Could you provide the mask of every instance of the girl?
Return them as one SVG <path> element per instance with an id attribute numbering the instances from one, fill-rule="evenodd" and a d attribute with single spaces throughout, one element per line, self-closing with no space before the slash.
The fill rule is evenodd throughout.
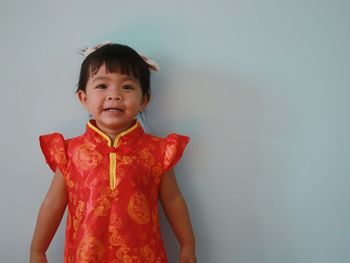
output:
<path id="1" fill-rule="evenodd" d="M 118 44 L 106 43 L 84 51 L 86 58 L 82 64 L 77 92 L 79 100 L 93 118 L 87 123 L 85 133 L 75 138 L 65 139 L 58 133 L 40 136 L 40 145 L 47 162 L 55 174 L 52 183 L 40 209 L 31 246 L 30 263 L 40 263 L 47 262 L 45 253 L 56 231 L 66 207 L 68 205 L 64 259 L 64 263 L 135 263 L 168 263 L 161 237 L 158 216 L 158 197 L 180 244 L 179 262 L 184 263 L 196 262 L 195 253 L 195 241 L 186 204 L 179 190 L 172 168 L 180 159 L 189 138 L 178 134 L 171 134 L 164 138 L 159 138 L 145 133 L 136 117 L 144 111 L 150 99 L 150 70 L 158 70 L 158 64 L 139 54 L 129 47 Z"/>

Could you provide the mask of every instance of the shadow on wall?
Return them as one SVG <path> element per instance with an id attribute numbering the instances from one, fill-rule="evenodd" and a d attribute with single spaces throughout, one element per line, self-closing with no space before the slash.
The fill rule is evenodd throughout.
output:
<path id="1" fill-rule="evenodd" d="M 234 73 L 225 75 L 221 72 L 187 68 L 182 65 L 168 64 L 162 60 L 163 69 L 160 76 L 155 75 L 153 82 L 153 96 L 148 112 L 148 122 L 153 133 L 163 136 L 172 131 L 186 134 L 191 137 L 191 141 L 181 161 L 175 169 L 180 187 L 189 206 L 193 226 L 196 234 L 197 246 L 197 257 L 199 262 L 225 262 L 235 254 L 235 262 L 265 262 L 259 224 L 256 189 L 261 165 L 261 139 L 263 126 L 263 98 L 259 84 L 252 78 L 246 79 L 236 78 Z M 169 262 L 177 262 L 178 254 L 178 246 L 177 241 L 163 213 L 160 213 L 161 220 L 162 234 L 169 257 Z"/>

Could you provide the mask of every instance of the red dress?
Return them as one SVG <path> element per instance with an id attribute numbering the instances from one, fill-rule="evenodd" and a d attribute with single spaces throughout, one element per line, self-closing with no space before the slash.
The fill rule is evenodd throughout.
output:
<path id="1" fill-rule="evenodd" d="M 68 201 L 68 216 L 66 226 L 66 234 L 64 258 L 64 263 L 166 263 L 167 259 L 160 234 L 160 228 L 158 218 L 158 197 L 161 178 L 163 173 L 173 167 L 180 159 L 189 138 L 178 134 L 171 134 L 164 138 L 159 138 L 145 133 L 138 121 L 134 126 L 118 135 L 115 140 L 113 146 L 109 137 L 97 128 L 91 120 L 87 125 L 86 132 L 82 135 L 71 139 L 65 140 L 61 134 L 57 133 L 40 136 L 40 144 L 47 162 L 54 172 L 58 168 L 64 176 Z"/>

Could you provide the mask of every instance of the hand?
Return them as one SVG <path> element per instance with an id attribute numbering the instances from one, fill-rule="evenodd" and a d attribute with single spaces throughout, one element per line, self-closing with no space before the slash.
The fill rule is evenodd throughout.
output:
<path id="1" fill-rule="evenodd" d="M 197 262 L 195 254 L 195 247 L 191 245 L 189 246 L 181 246 L 180 249 L 180 263 L 195 263 Z"/>
<path id="2" fill-rule="evenodd" d="M 48 263 L 46 256 L 44 253 L 37 251 L 31 251 L 30 256 L 30 258 L 29 263 Z"/>

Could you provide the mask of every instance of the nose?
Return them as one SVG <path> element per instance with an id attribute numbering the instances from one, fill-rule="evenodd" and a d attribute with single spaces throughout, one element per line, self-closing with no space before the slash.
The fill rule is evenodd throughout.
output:
<path id="1" fill-rule="evenodd" d="M 110 92 L 107 97 L 108 100 L 116 100 L 118 101 L 122 99 L 120 92 L 116 91 L 118 90 L 114 90 Z"/>

